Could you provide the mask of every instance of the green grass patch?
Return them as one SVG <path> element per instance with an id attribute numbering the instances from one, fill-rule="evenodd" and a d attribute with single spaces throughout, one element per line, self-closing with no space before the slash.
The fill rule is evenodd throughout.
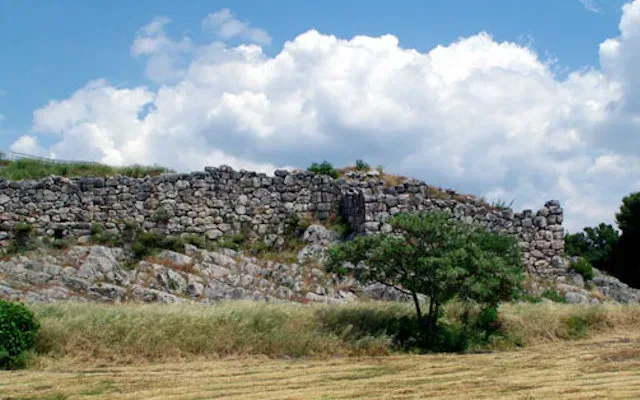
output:
<path id="1" fill-rule="evenodd" d="M 3 163 L 3 168 L 0 168 L 0 176 L 13 181 L 41 179 L 50 176 L 56 176 L 71 177 L 86 176 L 105 177 L 119 175 L 136 178 L 141 178 L 147 176 L 155 176 L 172 171 L 164 167 L 156 166 L 147 166 L 135 165 L 123 167 L 115 167 L 101 164 L 87 163 L 57 163 L 38 160 L 22 159 L 24 160 L 9 161 L 5 160 Z"/>

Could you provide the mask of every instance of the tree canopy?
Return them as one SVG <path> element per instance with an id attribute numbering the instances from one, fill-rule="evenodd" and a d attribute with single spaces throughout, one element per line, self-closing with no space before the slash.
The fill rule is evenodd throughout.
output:
<path id="1" fill-rule="evenodd" d="M 599 269 L 607 269 L 611 262 L 613 250 L 620 238 L 620 233 L 611 225 L 602 223 L 595 227 L 585 227 L 582 232 L 565 236 L 565 250 L 568 255 L 583 257 L 595 267 Z"/>
<path id="2" fill-rule="evenodd" d="M 489 307 L 495 307 L 499 302 L 513 298 L 521 289 L 522 271 L 522 258 L 517 241 L 513 238 L 485 231 L 454 219 L 449 214 L 437 212 L 423 213 L 399 213 L 388 221 L 395 233 L 358 237 L 351 241 L 337 245 L 329 250 L 328 271 L 343 274 L 352 274 L 359 281 L 365 283 L 380 283 L 406 294 L 413 300 L 420 324 L 430 332 L 435 328 L 441 306 L 455 297 L 463 301 L 474 301 Z M 424 318 L 420 299 L 423 295 L 428 301 L 428 310 Z"/>
<path id="3" fill-rule="evenodd" d="M 592 228 L 587 227 L 580 233 L 565 236 L 565 246 L 567 254 L 582 257 L 589 261 L 596 268 L 606 271 L 632 286 L 640 288 L 640 250 L 637 249 L 640 242 L 640 191 L 624 197 L 619 211 L 615 216 L 617 224 L 621 234 L 612 226 L 604 223 Z"/>

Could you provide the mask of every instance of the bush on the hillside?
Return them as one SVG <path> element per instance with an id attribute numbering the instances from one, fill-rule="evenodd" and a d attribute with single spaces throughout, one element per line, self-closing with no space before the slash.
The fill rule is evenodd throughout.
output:
<path id="1" fill-rule="evenodd" d="M 327 161 L 320 162 L 322 163 L 313 162 L 308 168 L 308 170 L 316 174 L 321 175 L 327 175 L 335 179 L 339 177 L 339 171 L 336 170 L 332 164 Z"/>
<path id="2" fill-rule="evenodd" d="M 28 223 L 17 223 L 13 228 L 13 239 L 7 249 L 7 253 L 21 253 L 35 248 L 34 239 L 32 235 L 33 231 L 32 225 Z"/>
<path id="3" fill-rule="evenodd" d="M 170 219 L 170 215 L 168 210 L 164 208 L 159 208 L 154 214 L 152 218 L 154 222 L 164 223 L 168 222 Z"/>
<path id="4" fill-rule="evenodd" d="M 0 300 L 0 368 L 10 368 L 21 367 L 25 360 L 26 352 L 34 348 L 36 335 L 39 328 L 39 324 L 30 310 L 25 306 L 21 304 Z"/>
<path id="5" fill-rule="evenodd" d="M 330 229 L 338 233 L 341 238 L 345 238 L 349 236 L 349 235 L 353 233 L 353 228 L 349 222 L 342 217 L 338 215 L 330 222 Z"/>
<path id="6" fill-rule="evenodd" d="M 542 297 L 557 303 L 567 303 L 567 300 L 565 296 L 561 295 L 558 291 L 551 289 L 547 289 L 541 294 L 541 298 Z"/>
<path id="7" fill-rule="evenodd" d="M 91 227 L 91 241 L 97 244 L 109 246 L 117 246 L 122 245 L 122 238 L 119 233 L 107 230 L 101 225 L 97 223 L 93 223 Z"/>
<path id="8" fill-rule="evenodd" d="M 296 213 L 292 213 L 285 222 L 284 229 L 284 234 L 287 239 L 290 240 L 296 239 L 302 236 L 307 229 L 311 225 L 311 221 L 306 217 L 302 217 Z"/>
<path id="9" fill-rule="evenodd" d="M 589 281 L 593 279 L 595 275 L 594 272 L 593 267 L 587 259 L 580 257 L 575 261 L 571 262 L 570 267 L 572 270 L 579 274 L 587 281 Z"/>
<path id="10" fill-rule="evenodd" d="M 403 232 L 403 237 L 392 234 L 382 234 L 358 237 L 352 241 L 336 245 L 329 250 L 329 261 L 326 267 L 327 271 L 342 274 L 350 274 L 363 283 L 379 283 L 398 290 L 413 300 L 415 306 L 417 321 L 430 345 L 441 336 L 437 323 L 443 305 L 455 297 L 461 301 L 477 303 L 484 309 L 496 308 L 500 302 L 512 299 L 522 291 L 521 254 L 517 242 L 514 238 L 488 232 L 457 221 L 447 214 L 438 212 L 424 213 L 400 213 L 387 222 L 398 232 Z M 428 302 L 422 305 L 419 296 L 425 296 Z"/>
<path id="11" fill-rule="evenodd" d="M 237 251 L 241 249 L 244 245 L 246 241 L 245 235 L 241 233 L 230 233 L 223 236 L 219 239 L 217 243 L 218 247 L 231 249 Z"/>
<path id="12" fill-rule="evenodd" d="M 163 249 L 170 250 L 176 252 L 184 252 L 185 246 L 185 242 L 182 238 L 174 236 L 167 236 L 156 232 L 140 231 L 135 234 L 131 247 L 136 257 L 141 258 L 152 255 L 155 251 Z"/>
<path id="13" fill-rule="evenodd" d="M 355 166 L 356 170 L 361 171 L 368 171 L 371 169 L 370 165 L 363 160 L 359 159 L 357 160 L 356 161 Z"/>
<path id="14" fill-rule="evenodd" d="M 134 223 L 125 223 L 121 233 L 114 232 L 107 230 L 100 224 L 94 223 L 91 227 L 91 239 L 93 243 L 110 246 L 119 246 L 128 248 L 133 252 L 135 257 L 139 259 L 152 255 L 159 250 L 169 250 L 177 252 L 184 252 L 186 244 L 190 244 L 202 249 L 209 249 L 211 247 L 204 237 L 196 235 L 173 236 L 151 231 L 145 231 L 141 229 Z"/>

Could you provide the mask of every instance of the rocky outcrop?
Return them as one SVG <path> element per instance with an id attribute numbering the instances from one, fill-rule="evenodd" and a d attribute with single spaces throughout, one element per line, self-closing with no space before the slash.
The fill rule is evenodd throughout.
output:
<path id="1" fill-rule="evenodd" d="M 514 235 L 519 240 L 525 255 L 525 262 L 530 274 L 541 276 L 563 275 L 567 269 L 561 258 L 564 252 L 563 231 L 563 211 L 557 201 L 549 201 L 538 211 L 525 210 L 521 212 L 498 209 L 477 198 L 441 190 L 417 180 L 407 179 L 396 182 L 384 181 L 375 170 L 368 173 L 351 172 L 343 179 L 334 179 L 304 171 L 276 171 L 274 176 L 245 171 L 235 171 L 227 166 L 186 174 L 170 174 L 139 179 L 118 176 L 109 178 L 84 177 L 71 179 L 52 177 L 37 181 L 7 181 L 0 178 L 0 246 L 9 244 L 17 223 L 30 223 L 38 234 L 60 237 L 68 235 L 80 236 L 88 234 L 93 223 L 98 223 L 110 230 L 123 230 L 126 222 L 135 221 L 144 229 L 169 234 L 191 233 L 216 240 L 232 232 L 241 232 L 250 236 L 262 237 L 270 244 L 283 243 L 286 226 L 292 215 L 297 214 L 313 220 L 323 221 L 341 214 L 360 235 L 388 231 L 390 227 L 384 222 L 391 216 L 402 211 L 443 210 L 464 221 L 477 223 L 491 230 Z M 311 256 L 319 255 L 316 246 L 308 249 Z"/>
<path id="2" fill-rule="evenodd" d="M 592 281 L 593 285 L 604 295 L 609 298 L 622 303 L 640 303 L 640 289 L 631 288 L 626 284 L 616 278 L 594 268 L 595 276 Z"/>
<path id="3" fill-rule="evenodd" d="M 172 303 L 190 300 L 205 303 L 212 303 L 222 300 L 284 301 L 340 303 L 355 300 L 357 292 L 355 282 L 349 278 L 339 279 L 326 273 L 318 265 L 293 264 L 289 265 L 247 257 L 230 249 L 223 249 L 213 252 L 187 246 L 186 255 L 165 250 L 152 258 L 132 264 L 125 256 L 122 249 L 99 246 L 75 246 L 66 251 L 35 251 L 26 256 L 16 256 L 0 262 L 0 298 L 44 302 L 65 300 L 107 302 L 123 302 L 127 301 Z"/>
<path id="4" fill-rule="evenodd" d="M 322 263 L 326 258 L 326 251 L 329 246 L 340 239 L 339 235 L 335 232 L 328 229 L 320 225 L 310 225 L 303 235 L 302 241 L 307 244 L 298 254 L 298 261 L 302 263 L 310 260 L 314 260 Z"/>

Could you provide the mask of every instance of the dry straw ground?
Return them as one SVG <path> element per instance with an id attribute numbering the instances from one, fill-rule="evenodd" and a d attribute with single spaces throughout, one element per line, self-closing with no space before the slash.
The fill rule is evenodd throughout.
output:
<path id="1" fill-rule="evenodd" d="M 508 305 L 501 308 L 502 320 L 514 341 L 500 344 L 502 349 L 479 354 L 411 355 L 383 352 L 382 343 L 355 352 L 354 344 L 339 338 L 311 333 L 323 307 L 255 306 L 240 303 L 211 307 L 171 306 L 102 306 L 62 305 L 42 306 L 36 310 L 43 323 L 40 354 L 29 370 L 0 372 L 0 399 L 66 399 L 474 399 L 640 399 L 640 307 L 545 305 Z M 401 306 L 373 304 L 338 308 L 336 312 L 352 318 L 364 310 L 367 314 L 396 315 L 405 313 Z M 252 343 L 236 340 L 241 335 L 250 335 Z M 297 345 L 292 354 L 307 354 L 298 358 L 284 355 Z M 514 349 L 509 343 L 524 344 L 524 348 Z M 377 351 L 386 356 L 364 357 Z"/>
<path id="2" fill-rule="evenodd" d="M 279 360 L 252 358 L 218 361 L 175 363 L 126 367 L 80 368 L 68 367 L 61 370 L 4 372 L 0 374 L 0 391 L 5 399 L 278 399 L 579 399 L 638 399 L 640 395 L 640 334 L 636 331 L 600 335 L 592 339 L 536 345 L 522 350 L 470 355 L 394 356 L 375 358 L 343 358 L 323 360 Z"/>

